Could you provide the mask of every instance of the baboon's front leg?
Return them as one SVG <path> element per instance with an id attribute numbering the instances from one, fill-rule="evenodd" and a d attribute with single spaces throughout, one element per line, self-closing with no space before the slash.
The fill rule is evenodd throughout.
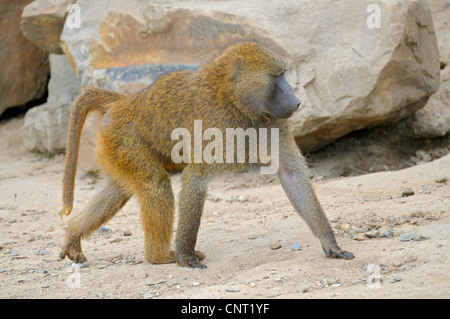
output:
<path id="1" fill-rule="evenodd" d="M 182 189 L 180 193 L 179 208 L 179 216 L 176 240 L 176 247 L 177 261 L 178 265 L 196 268 L 206 268 L 206 265 L 199 262 L 205 257 L 200 251 L 195 251 L 195 247 L 207 189 L 207 178 L 203 175 L 196 171 L 196 169 L 189 164 L 183 171 L 182 176 Z"/>
<path id="2" fill-rule="evenodd" d="M 300 152 L 295 145 L 282 145 L 280 149 L 280 165 L 278 173 L 282 186 L 287 196 L 297 211 L 307 224 L 315 236 L 319 238 L 323 249 L 327 257 L 351 259 L 355 258 L 352 253 L 342 250 L 338 245 L 329 222 L 320 205 L 307 175 L 307 167 L 303 157 Z"/>

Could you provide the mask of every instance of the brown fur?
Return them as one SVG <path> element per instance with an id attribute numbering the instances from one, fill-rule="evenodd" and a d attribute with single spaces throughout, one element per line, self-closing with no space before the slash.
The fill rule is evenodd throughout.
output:
<path id="1" fill-rule="evenodd" d="M 172 129 L 183 127 L 193 132 L 194 120 L 202 120 L 203 129 L 215 127 L 224 132 L 226 128 L 268 128 L 275 127 L 280 129 L 280 174 L 283 186 L 290 199 L 305 219 L 315 235 L 319 237 L 327 255 L 342 251 L 336 244 L 329 224 L 319 205 L 309 182 L 305 176 L 306 166 L 290 132 L 288 122 L 262 112 L 260 105 L 269 98 L 271 81 L 286 71 L 287 63 L 278 55 L 256 43 L 246 42 L 231 47 L 213 61 L 195 71 L 178 71 L 163 75 L 153 85 L 138 93 L 127 96 L 95 88 L 86 89 L 76 101 L 71 119 L 63 184 L 63 209 L 61 213 L 69 214 L 72 210 L 74 181 L 78 147 L 82 126 L 88 111 L 99 111 L 104 114 L 98 134 L 97 158 L 108 178 L 107 187 L 95 197 L 82 214 L 70 220 L 67 230 L 66 242 L 61 253 L 63 259 L 66 255 L 74 261 L 82 261 L 86 259 L 81 251 L 80 239 L 87 236 L 112 217 L 127 201 L 132 195 L 137 196 L 141 207 L 141 218 L 145 235 L 145 253 L 147 260 L 153 263 L 168 263 L 177 261 L 181 266 L 204 267 L 198 262 L 205 256 L 194 250 L 209 179 L 213 175 L 225 171 L 245 168 L 248 164 L 184 164 L 174 164 L 171 158 L 171 150 L 177 142 L 171 140 Z M 179 204 L 179 218 L 176 242 L 176 253 L 170 250 L 175 205 L 169 171 L 182 171 L 182 187 Z M 297 181 L 305 193 L 304 202 L 296 202 Z"/>

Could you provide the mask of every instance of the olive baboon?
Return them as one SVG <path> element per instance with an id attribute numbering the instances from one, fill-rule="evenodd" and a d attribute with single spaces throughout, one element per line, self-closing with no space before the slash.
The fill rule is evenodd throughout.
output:
<path id="1" fill-rule="evenodd" d="M 195 248 L 209 178 L 222 172 L 248 167 L 248 163 L 223 164 L 219 163 L 175 163 L 171 157 L 171 151 L 176 142 L 171 139 L 171 132 L 176 128 L 184 127 L 192 131 L 195 120 L 202 120 L 203 126 L 217 128 L 223 131 L 227 128 L 277 128 L 279 133 L 279 162 L 278 175 L 287 196 L 295 208 L 321 242 L 325 254 L 330 257 L 352 259 L 354 255 L 343 250 L 337 245 L 333 232 L 310 184 L 304 159 L 293 138 L 287 120 L 299 107 L 300 101 L 283 76 L 288 66 L 284 59 L 270 50 L 255 42 L 243 42 L 230 47 L 211 62 L 194 71 L 178 71 L 164 74 L 149 87 L 137 93 L 128 96 L 97 88 L 85 88 L 74 104 L 69 130 L 63 185 L 63 208 L 60 214 L 70 214 L 73 206 L 74 184 L 81 131 L 87 114 L 91 111 L 101 112 L 103 118 L 99 129 L 97 152 L 99 162 L 106 176 L 107 182 L 105 188 L 94 197 L 82 213 L 69 220 L 65 242 L 60 257 L 67 257 L 76 262 L 86 261 L 81 248 L 81 239 L 86 237 L 114 216 L 133 195 L 137 196 L 141 209 L 141 217 L 145 235 L 145 256 L 148 261 L 155 264 L 176 262 L 180 265 L 200 268 L 207 267 L 200 262 L 205 256 Z M 179 218 L 174 252 L 170 250 L 175 207 L 169 172 L 182 171 L 182 188 L 179 201 Z"/>

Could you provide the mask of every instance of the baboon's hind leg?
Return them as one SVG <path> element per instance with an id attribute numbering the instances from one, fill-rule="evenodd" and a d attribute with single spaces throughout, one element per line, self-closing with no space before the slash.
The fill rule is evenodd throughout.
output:
<path id="1" fill-rule="evenodd" d="M 92 198 L 88 205 L 81 214 L 76 215 L 69 220 L 66 232 L 65 242 L 60 253 L 62 260 L 66 256 L 71 260 L 77 263 L 81 263 L 87 260 L 82 252 L 81 245 L 81 238 L 85 238 L 113 217 L 126 203 L 132 195 L 130 191 L 124 189 L 113 181 L 107 180 L 104 188 Z"/>
<path id="2" fill-rule="evenodd" d="M 159 264 L 171 263 L 175 262 L 175 253 L 170 250 L 170 246 L 173 229 L 174 211 L 175 210 L 174 199 L 170 178 L 168 174 L 161 167 L 159 171 L 150 173 L 146 180 L 137 185 L 135 192 L 139 200 L 141 208 L 141 217 L 145 238 L 145 257 L 150 263 Z"/>

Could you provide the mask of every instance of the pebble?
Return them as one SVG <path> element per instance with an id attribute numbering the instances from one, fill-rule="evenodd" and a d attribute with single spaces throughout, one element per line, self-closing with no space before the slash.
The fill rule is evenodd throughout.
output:
<path id="1" fill-rule="evenodd" d="M 280 249 L 282 246 L 281 241 L 279 241 L 271 245 L 271 249 L 274 250 Z"/>
<path id="2" fill-rule="evenodd" d="M 237 288 L 226 288 L 225 291 L 228 292 L 238 292 L 241 290 Z"/>
<path id="3" fill-rule="evenodd" d="M 414 191 L 410 190 L 412 189 L 408 189 L 404 191 L 401 194 L 402 197 L 406 197 L 411 196 L 415 194 Z"/>
<path id="4" fill-rule="evenodd" d="M 435 180 L 436 183 L 445 183 L 447 180 L 448 179 L 444 176 L 440 176 L 442 177 L 436 177 Z"/>
<path id="5" fill-rule="evenodd" d="M 16 250 L 14 250 L 10 253 L 14 256 L 18 256 L 20 253 Z"/>
<path id="6" fill-rule="evenodd" d="M 194 282 L 193 281 L 192 286 L 196 287 L 200 285 L 200 282 Z"/>
<path id="7" fill-rule="evenodd" d="M 369 231 L 364 233 L 364 235 L 368 238 L 376 238 L 380 237 L 380 235 L 379 231 L 375 230 L 373 231 Z"/>
<path id="8" fill-rule="evenodd" d="M 303 293 L 305 293 L 309 291 L 310 287 L 306 285 L 300 285 L 300 291 Z"/>
<path id="9" fill-rule="evenodd" d="M 87 261 L 83 263 L 75 263 L 71 264 L 71 268 L 75 269 L 76 268 L 86 268 L 88 267 L 88 263 Z"/>
<path id="10" fill-rule="evenodd" d="M 432 157 L 428 154 L 426 154 L 422 157 L 422 161 L 425 162 L 430 162 L 432 161 Z"/>
<path id="11" fill-rule="evenodd" d="M 427 238 L 422 236 L 418 236 L 418 235 L 414 233 L 410 233 L 406 235 L 400 237 L 400 241 L 404 242 L 409 241 L 422 241 L 427 239 Z"/>
<path id="12" fill-rule="evenodd" d="M 247 200 L 244 196 L 240 196 L 236 199 L 241 202 L 246 202 Z"/>
<path id="13" fill-rule="evenodd" d="M 46 249 L 42 249 L 44 250 L 40 250 L 39 253 L 41 255 L 45 255 L 49 254 L 49 251 Z"/>
<path id="14" fill-rule="evenodd" d="M 107 227 L 101 226 L 97 231 L 97 233 L 103 234 L 106 233 L 110 233 L 113 231 Z"/>
<path id="15" fill-rule="evenodd" d="M 402 280 L 401 276 L 395 276 L 391 282 L 392 283 L 396 283 Z"/>
<path id="16" fill-rule="evenodd" d="M 422 159 L 425 154 L 426 156 L 426 154 L 423 150 L 419 150 L 415 152 L 415 154 L 417 158 Z"/>
<path id="17" fill-rule="evenodd" d="M 133 278 L 138 280 L 140 279 L 144 279 L 148 277 L 148 274 L 146 273 L 142 270 L 139 270 L 137 271 L 133 274 Z"/>
<path id="18" fill-rule="evenodd" d="M 121 239 L 123 238 L 116 238 L 112 240 L 111 239 L 110 243 L 117 243 L 123 240 Z"/>
<path id="19" fill-rule="evenodd" d="M 358 234 L 354 234 L 351 238 L 358 241 L 363 241 L 365 240 L 365 236 L 363 234 L 359 233 Z"/>
<path id="20" fill-rule="evenodd" d="M 152 279 L 146 281 L 146 285 L 149 286 L 161 284 L 166 282 L 167 281 L 163 278 L 157 278 L 155 279 L 156 278 Z"/>
<path id="21" fill-rule="evenodd" d="M 129 230 L 127 230 L 123 232 L 123 236 L 131 236 L 132 234 L 133 233 Z"/>
<path id="22" fill-rule="evenodd" d="M 380 236 L 383 238 L 390 238 L 394 236 L 394 231 L 391 229 L 385 232 Z"/>

